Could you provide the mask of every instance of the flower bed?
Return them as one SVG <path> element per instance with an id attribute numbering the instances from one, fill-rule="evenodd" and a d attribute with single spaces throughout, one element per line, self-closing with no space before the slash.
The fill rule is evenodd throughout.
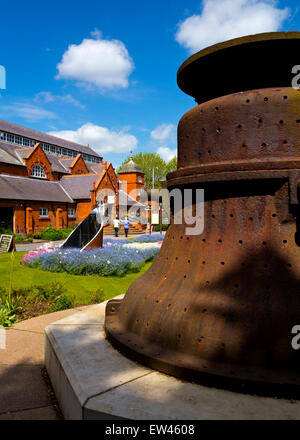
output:
<path id="1" fill-rule="evenodd" d="M 103 248 L 96 249 L 80 252 L 80 249 L 73 248 L 67 249 L 50 249 L 46 247 L 41 248 L 36 251 L 31 251 L 23 257 L 22 264 L 34 268 L 45 270 L 52 272 L 66 272 L 75 275 L 79 275 L 122 276 L 129 272 L 138 272 L 146 262 L 152 260 L 157 254 L 160 248 L 161 244 L 156 242 L 162 238 L 159 234 L 154 234 L 158 237 L 154 241 L 153 236 L 147 236 L 152 238 L 150 242 L 140 240 L 140 238 L 133 241 L 127 242 L 129 240 L 104 238 L 103 244 Z"/>

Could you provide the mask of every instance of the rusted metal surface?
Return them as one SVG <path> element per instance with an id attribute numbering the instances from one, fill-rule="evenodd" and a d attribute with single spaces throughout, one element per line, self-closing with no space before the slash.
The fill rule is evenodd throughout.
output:
<path id="1" fill-rule="evenodd" d="M 205 188 L 205 227 L 202 235 L 185 235 L 186 225 L 171 224 L 159 253 L 151 268 L 131 285 L 122 302 L 112 301 L 107 304 L 105 327 L 108 338 L 118 349 L 132 358 L 161 371 L 194 381 L 216 384 L 230 384 L 247 390 L 247 383 L 256 390 L 273 391 L 278 387 L 298 396 L 300 381 L 300 350 L 293 350 L 291 343 L 293 326 L 300 325 L 300 252 L 297 228 L 299 213 L 297 187 L 300 175 L 300 93 L 286 86 L 267 89 L 244 91 L 214 99 L 197 106 L 183 116 L 178 128 L 178 170 L 168 175 L 168 186 L 181 188 Z M 247 51 L 247 46 L 238 49 Z"/>
<path id="2" fill-rule="evenodd" d="M 280 87 L 291 86 L 291 68 L 298 63 L 295 55 L 299 50 L 300 32 L 273 32 L 246 36 L 223 42 L 209 47 L 193 55 L 185 61 L 179 69 L 177 77 L 179 87 L 186 93 L 194 97 L 198 104 L 212 99 L 242 91 L 272 87 Z"/>

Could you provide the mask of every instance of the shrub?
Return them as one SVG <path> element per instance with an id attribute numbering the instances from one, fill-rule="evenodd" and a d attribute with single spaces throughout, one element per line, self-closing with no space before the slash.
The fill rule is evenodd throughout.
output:
<path id="1" fill-rule="evenodd" d="M 36 239 L 41 239 L 42 237 L 42 231 L 37 231 L 33 233 L 33 238 Z"/>
<path id="2" fill-rule="evenodd" d="M 51 227 L 53 226 L 49 226 L 47 227 L 41 231 L 40 235 L 41 239 L 49 241 L 53 241 L 65 239 L 70 235 L 74 228 L 70 227 L 65 229 L 58 229 Z"/>
<path id="3" fill-rule="evenodd" d="M 0 228 L 0 235 L 2 234 L 13 235 L 13 232 L 11 230 L 1 227 Z"/>
<path id="4" fill-rule="evenodd" d="M 46 227 L 41 233 L 41 238 L 44 240 L 54 241 L 57 240 L 61 240 L 63 236 L 62 232 L 61 231 L 63 230 L 52 228 L 54 227 L 48 226 L 50 227 Z"/>
<path id="5" fill-rule="evenodd" d="M 104 289 L 97 289 L 97 290 L 93 292 L 89 292 L 90 294 L 90 299 L 89 303 L 92 304 L 97 304 L 102 302 L 105 301 L 105 294 L 103 290 Z"/>
<path id="6" fill-rule="evenodd" d="M 10 310 L 5 305 L 1 304 L 0 305 L 0 325 L 4 327 L 9 327 L 16 322 L 17 322 L 17 319 L 15 315 L 13 314 L 11 314 Z"/>
<path id="7" fill-rule="evenodd" d="M 33 242 L 33 238 L 31 237 L 27 237 L 22 235 L 16 234 L 15 233 L 14 238 L 15 242 L 18 243 L 31 243 Z"/>
<path id="8" fill-rule="evenodd" d="M 26 298 L 28 302 L 35 302 L 37 301 L 42 302 L 51 303 L 56 300 L 56 298 L 64 294 L 66 289 L 64 287 L 60 282 L 55 281 L 47 285 L 33 285 L 27 289 L 23 289 L 22 294 Z"/>
<path id="9" fill-rule="evenodd" d="M 13 323 L 17 322 L 16 313 L 22 310 L 20 304 L 21 300 L 21 296 L 16 294 L 13 290 L 9 295 L 6 289 L 0 287 L 0 325 L 6 327 L 10 327 Z"/>
<path id="10" fill-rule="evenodd" d="M 75 303 L 74 297 L 71 297 L 64 294 L 58 296 L 55 301 L 51 308 L 49 310 L 50 313 L 53 312 L 69 309 L 74 307 L 74 303 Z"/>

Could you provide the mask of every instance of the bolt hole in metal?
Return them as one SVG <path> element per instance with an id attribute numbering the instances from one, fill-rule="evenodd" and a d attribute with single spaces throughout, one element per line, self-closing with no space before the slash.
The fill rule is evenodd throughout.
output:
<path id="1" fill-rule="evenodd" d="M 283 99 L 287 100 L 285 99 L 287 99 L 289 98 L 285 95 L 284 94 Z"/>
<path id="2" fill-rule="evenodd" d="M 266 103 L 268 101 L 268 97 L 265 97 L 264 100 Z"/>
<path id="3" fill-rule="evenodd" d="M 259 124 L 262 124 L 263 121 L 260 117 L 258 120 Z"/>
<path id="4" fill-rule="evenodd" d="M 222 261 L 220 264 L 224 266 L 225 264 L 226 263 Z"/>
<path id="5" fill-rule="evenodd" d="M 250 99 L 246 99 L 246 103 L 250 103 Z"/>
<path id="6" fill-rule="evenodd" d="M 281 125 L 285 123 L 283 122 L 285 121 L 281 120 L 279 122 Z"/>
<path id="7" fill-rule="evenodd" d="M 235 216 L 231 213 L 230 215 L 229 213 L 229 217 L 232 218 Z"/>
<path id="8" fill-rule="evenodd" d="M 266 147 L 267 145 L 264 141 L 261 145 L 262 147 Z"/>
<path id="9" fill-rule="evenodd" d="M 247 148 L 247 145 L 246 144 L 242 144 L 243 149 L 244 148 Z"/>
<path id="10" fill-rule="evenodd" d="M 221 129 L 219 126 L 216 131 L 219 135 L 220 134 L 222 130 Z"/>

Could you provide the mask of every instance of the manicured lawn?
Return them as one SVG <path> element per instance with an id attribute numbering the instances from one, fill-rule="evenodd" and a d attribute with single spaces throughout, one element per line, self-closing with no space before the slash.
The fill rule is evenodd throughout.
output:
<path id="1" fill-rule="evenodd" d="M 41 270 L 26 267 L 20 264 L 25 252 L 16 252 L 14 257 L 12 286 L 13 288 L 28 287 L 35 285 L 47 285 L 52 282 L 57 281 L 63 284 L 66 290 L 66 294 L 70 294 L 75 296 L 75 302 L 81 304 L 89 303 L 89 299 L 92 293 L 99 289 L 103 289 L 105 295 L 104 298 L 108 299 L 120 294 L 125 293 L 134 280 L 144 273 L 151 266 L 152 262 L 146 263 L 140 272 L 127 274 L 123 277 L 109 277 L 72 275 L 65 273 L 53 273 Z M 0 254 L 0 287 L 8 288 L 9 283 L 11 258 L 11 254 Z"/>

